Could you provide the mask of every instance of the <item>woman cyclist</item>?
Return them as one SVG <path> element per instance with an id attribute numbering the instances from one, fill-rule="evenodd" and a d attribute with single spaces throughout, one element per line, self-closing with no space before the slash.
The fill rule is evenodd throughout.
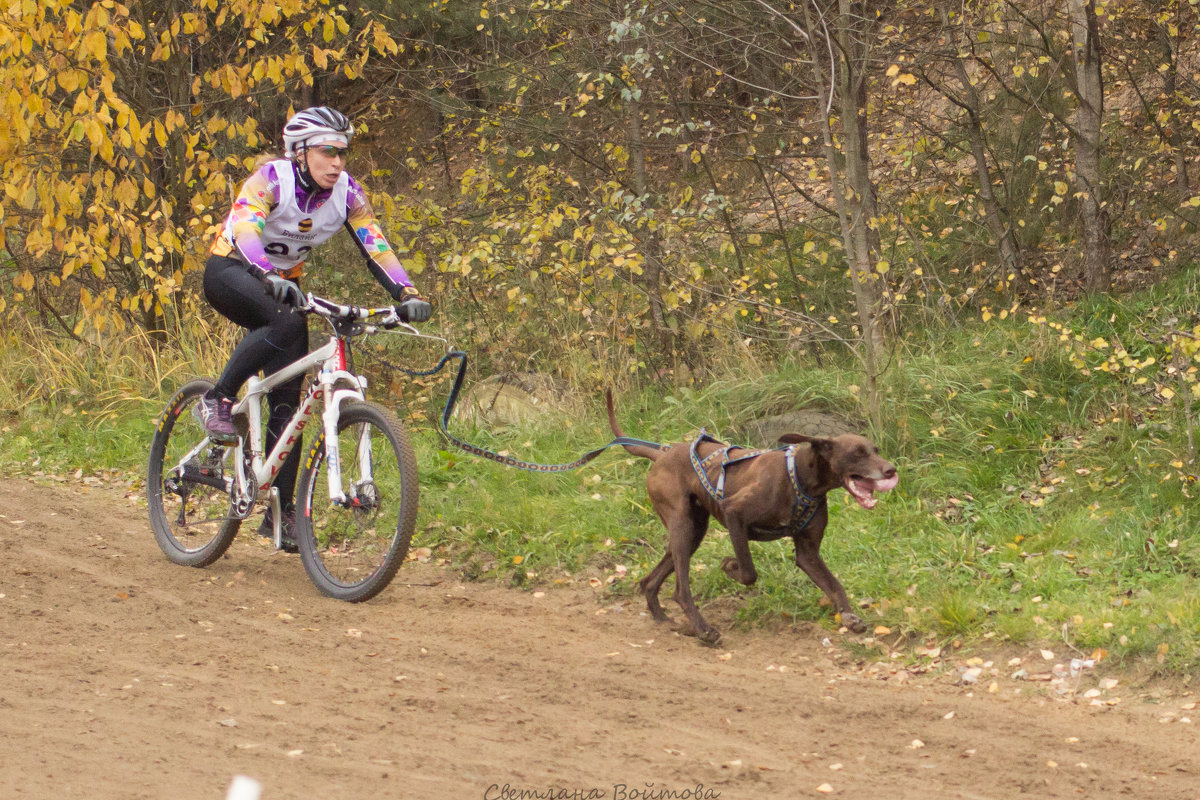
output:
<path id="1" fill-rule="evenodd" d="M 220 314 L 248 330 L 232 354 L 215 386 L 194 409 L 210 438 L 226 444 L 238 440 L 231 413 L 235 396 L 248 378 L 261 371 L 271 374 L 308 353 L 307 321 L 295 308 L 303 298 L 298 282 L 305 260 L 312 248 L 328 240 L 343 226 L 349 230 L 366 259 L 369 271 L 398 304 L 401 317 L 417 323 L 429 319 L 432 306 L 420 296 L 385 238 L 362 188 L 343 168 L 354 129 L 344 114 L 327 107 L 311 107 L 291 116 L 283 130 L 285 158 L 265 163 L 246 180 L 211 249 L 203 279 L 204 297 Z M 303 375 L 268 393 L 269 416 L 266 445 L 269 452 L 299 404 Z M 274 484 L 279 488 L 284 548 L 295 553 L 293 498 L 301 451 L 297 444 L 286 459 Z M 268 511 L 258 532 L 273 537 L 273 522 Z"/>

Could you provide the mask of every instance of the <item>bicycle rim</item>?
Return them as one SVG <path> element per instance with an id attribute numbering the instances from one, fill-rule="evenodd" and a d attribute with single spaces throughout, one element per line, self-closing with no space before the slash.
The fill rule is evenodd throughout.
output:
<path id="1" fill-rule="evenodd" d="M 200 423 L 191 412 L 201 395 L 213 385 L 210 379 L 197 379 L 188 383 L 176 393 L 159 419 L 152 443 L 147 473 L 147 498 L 151 523 L 159 547 L 172 562 L 187 566 L 201 567 L 210 564 L 223 554 L 236 534 L 241 521 L 230 516 L 230 496 L 225 487 L 225 478 L 231 468 L 232 450 L 209 442 Z"/>
<path id="2" fill-rule="evenodd" d="M 338 437 L 341 471 L 341 487 L 348 499 L 344 504 L 329 500 L 327 448 L 323 433 L 313 443 L 301 477 L 301 496 L 297 517 L 297 537 L 304 565 L 315 585 L 326 595 L 355 603 L 373 597 L 386 587 L 405 558 L 415 525 L 418 491 L 415 455 L 405 430 L 392 414 L 370 403 L 349 403 L 341 408 Z"/>

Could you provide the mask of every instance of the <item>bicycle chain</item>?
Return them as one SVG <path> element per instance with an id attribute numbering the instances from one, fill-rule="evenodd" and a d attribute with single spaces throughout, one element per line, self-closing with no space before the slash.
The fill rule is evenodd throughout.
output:
<path id="1" fill-rule="evenodd" d="M 559 464 L 546 464 L 531 462 L 500 454 L 477 445 L 471 444 L 459 439 L 449 432 L 448 425 L 464 381 L 468 360 L 467 353 L 460 351 L 450 351 L 440 359 L 436 366 L 428 370 L 414 370 L 395 364 L 380 356 L 366 350 L 364 354 L 386 368 L 401 372 L 412 377 L 426 377 L 440 372 L 449 361 L 456 358 L 460 360 L 460 365 L 442 415 L 438 422 L 441 434 L 454 446 L 466 452 L 495 462 L 507 467 L 542 473 L 557 473 L 576 469 L 591 461 L 608 449 L 615 446 L 634 445 L 646 446 L 661 450 L 667 449 L 659 443 L 627 437 L 619 437 L 604 446 L 591 450 L 572 462 Z"/>

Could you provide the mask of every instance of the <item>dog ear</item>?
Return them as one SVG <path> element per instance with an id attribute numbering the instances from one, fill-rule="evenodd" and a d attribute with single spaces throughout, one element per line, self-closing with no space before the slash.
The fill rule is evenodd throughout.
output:
<path id="1" fill-rule="evenodd" d="M 811 440 L 811 437 L 796 433 L 785 433 L 778 437 L 777 444 L 793 444 L 805 442 Z"/>
<path id="2" fill-rule="evenodd" d="M 827 438 L 809 436 L 797 433 L 785 433 L 778 438 L 777 444 L 790 444 L 809 443 L 812 445 L 815 452 L 828 459 L 832 453 L 833 441 Z"/>

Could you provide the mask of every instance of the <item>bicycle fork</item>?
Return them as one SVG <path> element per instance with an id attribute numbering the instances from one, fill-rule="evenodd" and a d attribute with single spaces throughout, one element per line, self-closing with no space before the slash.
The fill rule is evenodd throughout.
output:
<path id="1" fill-rule="evenodd" d="M 362 389 L 366 379 L 354 378 L 357 387 L 336 390 L 332 388 L 335 381 L 331 375 L 325 390 L 327 401 L 323 411 L 324 443 L 329 496 L 331 503 L 348 508 L 360 507 L 359 487 L 371 481 L 371 455 L 370 426 L 362 425 L 355 444 L 355 459 L 361 479 L 351 483 L 349 496 L 343 489 L 342 466 L 338 428 L 342 404 L 347 401 L 362 401 L 364 397 Z"/>

